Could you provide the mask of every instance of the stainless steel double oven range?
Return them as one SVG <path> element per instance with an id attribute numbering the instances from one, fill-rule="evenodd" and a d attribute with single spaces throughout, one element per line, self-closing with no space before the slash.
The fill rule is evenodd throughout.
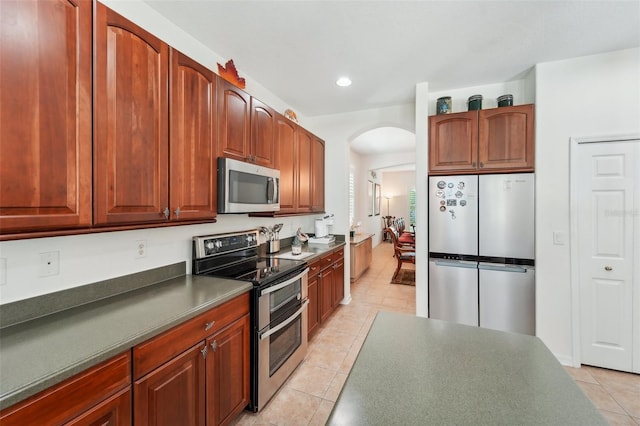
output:
<path id="1" fill-rule="evenodd" d="M 307 294 L 308 268 L 305 261 L 280 259 L 259 255 L 258 230 L 193 237 L 193 274 L 213 276 L 253 282 L 253 286 L 251 300 L 251 400 L 249 408 L 255 412 L 260 411 L 303 359 L 307 351 Z"/>

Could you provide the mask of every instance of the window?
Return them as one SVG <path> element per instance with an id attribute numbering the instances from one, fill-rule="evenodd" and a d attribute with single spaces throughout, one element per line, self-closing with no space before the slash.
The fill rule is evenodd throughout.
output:
<path id="1" fill-rule="evenodd" d="M 415 214 L 416 198 L 416 192 L 415 187 L 409 190 L 408 201 L 409 199 L 409 225 L 413 226 L 415 224 L 416 212 Z"/>

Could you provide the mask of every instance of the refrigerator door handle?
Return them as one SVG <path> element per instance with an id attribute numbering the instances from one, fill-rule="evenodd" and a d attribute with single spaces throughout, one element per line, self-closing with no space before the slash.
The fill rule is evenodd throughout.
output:
<path id="1" fill-rule="evenodd" d="M 477 269 L 485 270 L 502 271 L 506 272 L 525 273 L 527 272 L 527 268 L 521 267 L 522 266 L 500 265 L 494 264 L 480 263 Z"/>
<path id="2" fill-rule="evenodd" d="M 443 261 L 439 260 L 434 263 L 438 266 L 463 268 L 476 269 L 477 269 L 478 265 L 477 262 L 461 261 Z"/>

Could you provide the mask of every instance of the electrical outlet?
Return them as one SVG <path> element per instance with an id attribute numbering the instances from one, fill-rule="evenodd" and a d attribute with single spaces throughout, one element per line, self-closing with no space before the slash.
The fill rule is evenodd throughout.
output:
<path id="1" fill-rule="evenodd" d="M 5 285 L 6 285 L 7 281 L 7 259 L 5 258 L 0 258 L 0 286 Z"/>
<path id="2" fill-rule="evenodd" d="M 51 252 L 40 253 L 39 277 L 43 277 L 58 275 L 59 273 L 59 251 L 53 251 Z"/>
<path id="3" fill-rule="evenodd" d="M 147 253 L 147 241 L 145 240 L 137 240 L 136 243 L 136 253 L 135 257 L 138 258 L 142 258 L 146 257 Z"/>

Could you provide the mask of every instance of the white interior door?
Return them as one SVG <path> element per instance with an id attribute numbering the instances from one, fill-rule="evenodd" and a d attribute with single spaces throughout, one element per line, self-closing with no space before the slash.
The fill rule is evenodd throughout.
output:
<path id="1" fill-rule="evenodd" d="M 638 269 L 640 230 L 639 210 L 640 200 L 640 140 L 579 144 L 577 151 L 577 170 L 574 175 L 577 179 L 577 226 L 580 314 L 581 363 L 625 371 L 639 371 L 638 350 L 640 331 L 638 308 Z"/>

